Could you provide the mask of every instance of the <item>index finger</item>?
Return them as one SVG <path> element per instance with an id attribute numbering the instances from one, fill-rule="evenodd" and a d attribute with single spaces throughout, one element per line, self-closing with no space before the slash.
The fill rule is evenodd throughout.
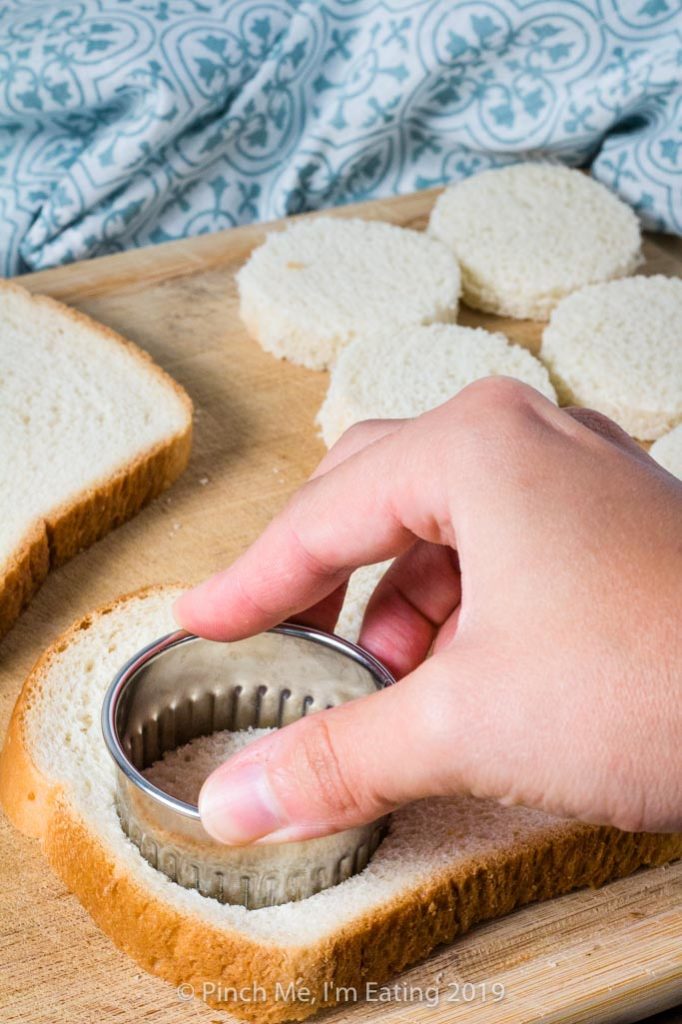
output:
<path id="1" fill-rule="evenodd" d="M 258 538 L 231 566 L 181 596 L 174 611 L 182 627 L 213 640 L 235 640 L 259 632 L 317 603 L 345 582 L 354 568 L 399 555 L 417 538 L 443 543 L 440 525 L 448 520 L 438 439 L 427 445 L 419 445 L 420 421 L 408 421 L 304 484 Z"/>

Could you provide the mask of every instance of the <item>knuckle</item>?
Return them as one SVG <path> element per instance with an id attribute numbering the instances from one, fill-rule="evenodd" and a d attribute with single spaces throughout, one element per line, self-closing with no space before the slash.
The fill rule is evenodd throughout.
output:
<path id="1" fill-rule="evenodd" d="M 530 424 L 537 419 L 537 409 L 541 396 L 530 387 L 515 379 L 503 377 L 486 377 L 469 384 L 443 405 L 434 410 L 432 414 L 442 419 L 448 430 L 461 432 L 474 441 L 480 440 L 484 442 L 510 434 L 528 433 Z"/>
<path id="2" fill-rule="evenodd" d="M 468 385 L 457 396 L 461 405 L 465 406 L 476 416 L 485 415 L 498 421 L 502 418 L 508 419 L 512 417 L 525 421 L 537 404 L 537 393 L 530 387 L 517 379 L 501 376 L 490 376 L 476 381 Z"/>
<path id="3" fill-rule="evenodd" d="M 379 418 L 373 418 L 356 422 L 347 428 L 333 447 L 336 452 L 353 451 L 359 450 L 387 432 L 393 426 L 393 421 Z"/>
<path id="4" fill-rule="evenodd" d="M 377 419 L 359 420 L 347 428 L 332 445 L 312 476 L 311 480 L 337 466 L 348 458 L 360 452 L 376 441 L 393 432 L 403 421 L 392 419 Z"/>
<path id="5" fill-rule="evenodd" d="M 317 482 L 313 480 L 306 483 L 299 493 L 299 500 L 283 512 L 283 522 L 289 543 L 295 552 L 297 560 L 309 575 L 318 580 L 334 579 L 340 573 L 340 568 L 326 549 L 324 537 L 320 538 L 311 522 L 309 504 L 305 499 L 312 495 Z"/>
<path id="6" fill-rule="evenodd" d="M 342 439 L 361 439 L 374 429 L 376 424 L 380 424 L 384 421 L 376 419 L 367 419 L 358 421 L 346 429 L 342 435 Z"/>
<path id="7" fill-rule="evenodd" d="M 341 455 L 348 451 L 357 449 L 363 445 L 364 439 L 367 433 L 367 428 L 366 423 L 372 421 L 359 421 L 345 429 L 332 446 L 329 451 L 336 456 Z"/>
<path id="8" fill-rule="evenodd" d="M 542 408 L 543 398 L 530 387 L 515 379 L 503 377 L 487 377 L 469 384 L 444 406 L 446 432 L 459 438 L 458 451 L 463 452 L 478 465 L 491 470 L 509 472 L 526 465 L 529 446 L 537 444 L 538 430 L 546 418 Z"/>

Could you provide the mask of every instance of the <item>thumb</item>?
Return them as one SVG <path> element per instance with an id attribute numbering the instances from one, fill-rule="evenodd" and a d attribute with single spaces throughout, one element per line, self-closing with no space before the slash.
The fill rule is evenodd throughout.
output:
<path id="1" fill-rule="evenodd" d="M 199 808 L 204 829 L 217 840 L 231 845 L 280 842 L 309 839 L 375 820 L 404 802 L 447 791 L 447 780 L 442 776 L 447 763 L 442 751 L 448 747 L 442 715 L 433 715 L 425 695 L 429 676 L 437 669 L 435 656 L 393 687 L 300 720 L 257 741 L 219 767 L 206 780 L 200 793 Z"/>

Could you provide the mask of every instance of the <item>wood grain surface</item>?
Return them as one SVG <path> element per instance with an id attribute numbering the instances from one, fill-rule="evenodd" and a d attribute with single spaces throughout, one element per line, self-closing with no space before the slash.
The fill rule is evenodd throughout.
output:
<path id="1" fill-rule="evenodd" d="M 42 650 L 75 618 L 121 593 L 156 581 L 194 581 L 228 563 L 251 541 L 324 453 L 313 422 L 326 388 L 326 375 L 275 361 L 246 336 L 237 315 L 234 273 L 267 228 L 257 225 L 43 272 L 21 279 L 24 286 L 69 302 L 136 341 L 185 387 L 195 403 L 195 441 L 190 467 L 178 483 L 134 519 L 51 575 L 31 605 L 0 646 L 0 732 L 4 728 L 24 677 Z M 406 986 L 440 986 L 436 1006 L 431 993 L 338 1007 L 323 1014 L 325 1022 L 438 1024 L 465 1020 L 489 1024 L 630 1021 L 682 1001 L 682 864 L 640 873 L 599 890 L 575 893 L 549 903 L 528 907 L 502 920 L 483 925 L 395 980 Z M 182 1002 L 169 985 L 143 973 L 101 934 L 75 900 L 45 867 L 36 844 L 19 835 L 0 820 L 0 1021 L 4 1024 L 166 1024 L 219 1022 L 230 1019 L 196 1001 Z M 335 217 L 352 214 L 422 228 L 436 193 L 425 193 L 334 211 Z M 681 245 L 671 239 L 648 239 L 644 272 L 682 275 Z M 480 315 L 463 309 L 461 323 L 493 326 L 536 351 L 542 325 Z M 494 982 L 504 985 L 504 999 L 492 1002 Z"/>

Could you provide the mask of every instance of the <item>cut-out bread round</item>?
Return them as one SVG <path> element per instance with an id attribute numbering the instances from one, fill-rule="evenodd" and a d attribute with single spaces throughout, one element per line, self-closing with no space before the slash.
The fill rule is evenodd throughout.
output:
<path id="1" fill-rule="evenodd" d="M 655 441 L 650 450 L 649 454 L 662 466 L 675 476 L 682 480 L 682 423 L 672 431 Z"/>
<path id="2" fill-rule="evenodd" d="M 545 367 L 526 349 L 510 343 L 503 334 L 455 325 L 435 324 L 421 327 L 406 328 L 396 332 L 386 330 L 367 337 L 359 338 L 344 350 L 332 371 L 329 389 L 318 416 L 325 443 L 330 446 L 353 424 L 364 419 L 413 417 L 444 402 L 473 381 L 492 375 L 514 377 L 532 386 L 554 401 L 556 397 Z"/>
<path id="3" fill-rule="evenodd" d="M 633 436 L 641 440 L 653 440 L 668 432 L 682 420 L 682 280 L 660 276 L 640 276 L 589 287 L 563 300 L 555 310 L 543 335 L 541 357 L 548 367 L 561 398 L 566 402 L 591 407 L 610 417 Z"/>
<path id="4" fill-rule="evenodd" d="M 338 218 L 319 218 L 297 223 L 281 232 L 270 234 L 237 275 L 241 316 L 249 332 L 267 352 L 313 369 L 324 369 L 333 363 L 340 350 L 357 335 L 376 328 L 396 329 L 407 324 L 423 324 L 456 319 L 460 289 L 460 274 L 456 259 L 445 245 L 423 233 L 400 228 L 387 223 Z"/>
<path id="5" fill-rule="evenodd" d="M 631 274 L 640 262 L 640 227 L 635 213 L 603 185 L 583 173 L 557 165 L 525 163 L 487 171 L 449 187 L 437 200 L 430 219 L 429 233 L 449 245 L 460 263 L 463 300 L 472 308 L 523 319 L 545 320 L 559 299 L 583 286 Z"/>

